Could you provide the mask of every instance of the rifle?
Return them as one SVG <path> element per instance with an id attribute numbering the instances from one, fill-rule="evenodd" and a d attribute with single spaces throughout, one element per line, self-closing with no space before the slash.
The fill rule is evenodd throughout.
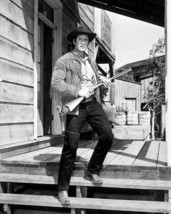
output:
<path id="1" fill-rule="evenodd" d="M 68 111 L 72 111 L 83 101 L 84 97 L 79 97 L 66 104 L 65 105 L 64 107 L 66 107 Z M 120 73 L 117 75 L 110 78 L 109 79 L 110 81 L 117 78 L 122 75 L 132 70 L 133 69 L 128 68 L 130 69 L 126 69 L 125 71 L 120 74 Z M 102 82 L 98 84 L 93 87 L 92 86 L 92 90 L 94 90 L 103 84 Z M 67 113 L 66 110 L 65 113 Z"/>
<path id="2" fill-rule="evenodd" d="M 72 111 L 83 101 L 84 97 L 79 97 L 66 104 L 65 105 L 66 109 L 67 107 L 69 111 Z M 92 92 L 94 90 L 103 84 L 104 83 L 100 83 L 98 84 L 93 87 L 92 88 Z"/>

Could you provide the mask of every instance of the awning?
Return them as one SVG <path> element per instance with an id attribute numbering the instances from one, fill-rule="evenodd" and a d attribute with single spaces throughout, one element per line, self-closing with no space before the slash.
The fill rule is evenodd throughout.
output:
<path id="1" fill-rule="evenodd" d="M 164 27 L 164 22 L 165 4 L 165 0 L 78 0 L 78 2 L 90 5 L 94 7 L 96 7 L 122 15 L 137 19 L 143 21 L 154 24 L 159 26 Z"/>

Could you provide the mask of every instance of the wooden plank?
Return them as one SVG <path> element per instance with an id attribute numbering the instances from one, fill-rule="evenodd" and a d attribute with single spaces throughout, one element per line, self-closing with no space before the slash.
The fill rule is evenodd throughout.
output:
<path id="1" fill-rule="evenodd" d="M 33 17 L 29 16 L 28 14 L 24 14 L 24 11 L 20 8 L 11 2 L 12 1 L 6 0 L 1 0 L 0 14 L 1 14 L 5 17 L 7 17 L 11 21 L 15 23 L 25 30 L 32 34 L 33 36 L 34 32 L 34 22 Z"/>
<path id="2" fill-rule="evenodd" d="M 90 20 L 85 13 L 80 7 L 79 10 L 80 17 L 83 21 L 90 29 L 93 33 L 94 31 L 94 27 L 93 20 Z"/>
<path id="3" fill-rule="evenodd" d="M 61 150 L 61 148 L 60 147 L 50 146 L 52 147 L 47 147 L 33 151 L 22 154 L 21 154 L 7 158 L 5 158 L 6 163 L 7 162 L 10 161 L 8 162 L 14 161 L 16 163 L 20 163 L 21 161 L 23 162 L 25 161 L 29 162 L 31 159 L 32 157 L 32 161 L 35 157 L 36 156 L 47 154 L 51 154 L 51 152 L 55 150 L 56 153 L 57 150 Z M 46 159 L 47 158 L 43 159 L 46 160 Z"/>
<path id="4" fill-rule="evenodd" d="M 0 82 L 0 101 L 3 102 L 21 103 L 22 104 L 33 104 L 33 88 L 26 87 L 3 82 Z"/>
<path id="5" fill-rule="evenodd" d="M 134 163 L 133 162 L 133 167 L 141 166 L 146 167 L 155 167 L 156 169 L 157 164 L 157 160 L 159 149 L 159 141 L 147 141 L 144 146 L 140 153 L 137 157 Z"/>
<path id="6" fill-rule="evenodd" d="M 41 162 L 50 163 L 55 163 L 55 164 L 60 162 L 61 157 L 62 147 L 55 147 L 57 148 L 52 148 L 50 149 L 49 147 L 49 151 L 44 150 L 46 151 L 43 153 L 37 153 L 36 155 L 36 151 L 34 155 L 35 156 L 26 157 L 28 158 L 24 159 L 24 162 L 31 163 L 43 163 Z"/>
<path id="7" fill-rule="evenodd" d="M 1 71 L 0 76 L 3 81 L 11 82 L 24 85 L 33 86 L 33 70 L 27 68 L 23 66 L 20 66 L 16 64 L 6 60 L 2 59 L 0 59 L 0 65 Z"/>
<path id="8" fill-rule="evenodd" d="M 88 6 L 89 10 L 93 13 L 94 13 L 94 7 L 89 5 Z"/>
<path id="9" fill-rule="evenodd" d="M 81 162 L 79 163 L 87 164 L 90 158 L 91 157 L 94 150 L 92 149 L 86 148 L 88 149 L 79 149 L 77 153 L 77 157 L 76 162 Z"/>
<path id="10" fill-rule="evenodd" d="M 33 51 L 34 46 L 33 35 L 30 34 L 19 27 L 12 23 L 8 20 L 5 18 L 0 16 L 0 26 L 1 32 L 0 30 L 0 35 L 15 43 L 16 43 L 21 46 L 30 51 Z"/>
<path id="11" fill-rule="evenodd" d="M 167 166 L 167 150 L 168 146 L 167 148 L 167 142 L 163 141 L 160 141 L 159 146 L 159 151 L 157 163 L 157 168 L 165 166 Z"/>
<path id="12" fill-rule="evenodd" d="M 107 188 L 111 188 L 132 189 L 137 189 L 156 190 L 167 190 L 171 189 L 171 182 L 169 181 L 155 180 L 145 180 L 127 179 L 103 178 L 103 184 L 99 186 Z M 57 184 L 58 177 L 57 176 L 41 175 L 36 175 L 9 173 L 1 173 L 0 176 L 0 182 L 24 183 L 41 184 L 48 184 L 52 185 Z M 82 177 L 71 177 L 71 180 L 70 185 L 75 186 L 87 186 L 96 187 L 96 185 L 93 185 L 92 182 L 86 180 Z"/>
<path id="13" fill-rule="evenodd" d="M 19 105 L 5 104 L 1 104 L 0 102 L 0 124 L 11 123 L 24 123 L 33 122 L 33 105 Z"/>
<path id="14" fill-rule="evenodd" d="M 94 14 L 93 11 L 90 10 L 88 6 L 89 5 L 87 5 L 80 3 L 78 4 L 81 10 L 84 11 L 84 12 L 89 19 L 93 22 L 94 18 Z"/>
<path id="15" fill-rule="evenodd" d="M 7 158 L 15 156 L 26 153 L 30 152 L 44 148 L 46 148 L 50 146 L 57 145 L 61 144 L 63 141 L 63 136 L 56 136 L 52 137 L 52 136 L 50 137 L 41 137 L 40 140 L 38 140 L 22 141 L 18 143 L 4 145 L 0 146 L 2 147 L 0 151 L 1 153 L 1 158 Z"/>
<path id="16" fill-rule="evenodd" d="M 23 154 L 15 156 L 10 157 L 3 160 L 0 162 L 7 164 L 15 164 L 19 166 L 23 165 L 27 166 L 25 165 L 40 166 L 43 162 L 46 166 L 46 163 L 58 163 L 59 165 L 59 160 L 60 162 L 62 148 L 60 147 L 47 147 L 49 148 L 45 148 L 38 150 L 37 150 Z"/>
<path id="17" fill-rule="evenodd" d="M 26 0 L 10 0 L 13 2 L 19 6 L 19 7 L 23 9 L 23 11 L 26 11 L 24 12 L 31 14 L 29 15 L 34 16 L 34 0 L 28 0 L 30 1 Z"/>
<path id="18" fill-rule="evenodd" d="M 76 198 L 70 197 L 70 205 L 65 207 L 72 208 L 84 209 L 105 210 L 110 210 L 125 211 L 146 212 L 155 212 L 157 213 L 166 212 L 166 213 L 171 211 L 171 203 L 165 202 L 142 201 L 118 200 L 110 199 L 106 199 L 84 198 Z M 23 205 L 32 206 L 54 207 L 63 207 L 59 201 L 58 200 L 56 196 L 33 195 L 15 194 L 10 194 L 0 193 L 1 199 L 0 203 L 3 204 Z"/>
<path id="19" fill-rule="evenodd" d="M 41 144 L 47 144 L 47 143 L 49 144 L 45 146 L 47 147 L 55 145 L 58 145 L 64 142 L 64 136 L 62 135 L 49 135 L 51 136 L 46 136 L 40 137 L 35 140 L 28 141 L 16 142 L 15 144 L 11 145 L 12 144 L 2 145 L 0 147 L 0 151 L 5 150 L 3 151 L 8 151 L 20 148 L 20 147 L 24 148 L 22 147 L 27 147 L 31 148 L 32 146 L 34 147 Z M 38 149 L 43 148 L 45 147 L 41 147 Z M 31 149 L 30 151 L 32 151 Z"/>
<path id="20" fill-rule="evenodd" d="M 97 141 L 97 140 L 93 141 L 85 141 L 83 142 L 88 142 L 80 147 L 82 148 L 78 148 L 77 153 L 77 155 L 76 162 L 80 162 L 85 164 L 86 162 L 87 164 L 94 150 L 95 145 L 96 147 Z"/>
<path id="21" fill-rule="evenodd" d="M 11 144 L 18 142 L 21 142 L 31 140 L 33 140 L 33 124 L 17 124 L 13 125 L 7 124 L 9 125 L 1 125 L 0 128 L 0 146 L 3 145 L 12 143 Z M 10 152 L 13 153 L 14 153 L 14 151 Z M 1 156 L 2 158 L 2 153 Z"/>
<path id="22" fill-rule="evenodd" d="M 112 147 L 106 157 L 103 165 L 105 166 L 109 165 L 113 165 L 111 164 L 110 164 L 114 159 L 128 147 L 132 142 L 131 140 L 119 140 L 115 139 L 114 142 L 113 146 Z"/>
<path id="23" fill-rule="evenodd" d="M 126 148 L 115 157 L 110 163 L 110 165 L 128 166 L 132 166 L 133 163 L 141 150 L 145 143 L 144 141 L 132 141 L 132 143 Z"/>
<path id="24" fill-rule="evenodd" d="M 28 51 L 14 44 L 15 43 L 10 43 L 10 41 L 8 41 L 0 37 L 0 57 L 1 57 L 10 61 L 12 61 L 21 65 L 23 65 L 29 68 L 33 69 L 33 52 Z"/>

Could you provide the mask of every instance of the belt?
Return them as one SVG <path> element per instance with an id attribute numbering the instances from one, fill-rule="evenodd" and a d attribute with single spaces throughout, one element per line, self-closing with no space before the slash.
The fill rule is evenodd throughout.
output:
<path id="1" fill-rule="evenodd" d="M 96 99 L 95 95 L 93 95 L 88 98 L 84 98 L 82 102 L 80 103 L 83 104 L 88 103 L 96 100 Z"/>

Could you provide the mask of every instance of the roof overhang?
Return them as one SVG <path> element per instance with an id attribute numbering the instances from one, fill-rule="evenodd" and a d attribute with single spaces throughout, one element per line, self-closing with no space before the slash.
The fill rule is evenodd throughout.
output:
<path id="1" fill-rule="evenodd" d="M 165 17 L 164 19 L 165 7 L 165 0 L 77 0 L 78 2 L 90 5 L 94 7 L 96 7 L 122 15 L 130 17 L 136 19 L 153 24 L 163 27 L 164 27 L 164 23 Z"/>

